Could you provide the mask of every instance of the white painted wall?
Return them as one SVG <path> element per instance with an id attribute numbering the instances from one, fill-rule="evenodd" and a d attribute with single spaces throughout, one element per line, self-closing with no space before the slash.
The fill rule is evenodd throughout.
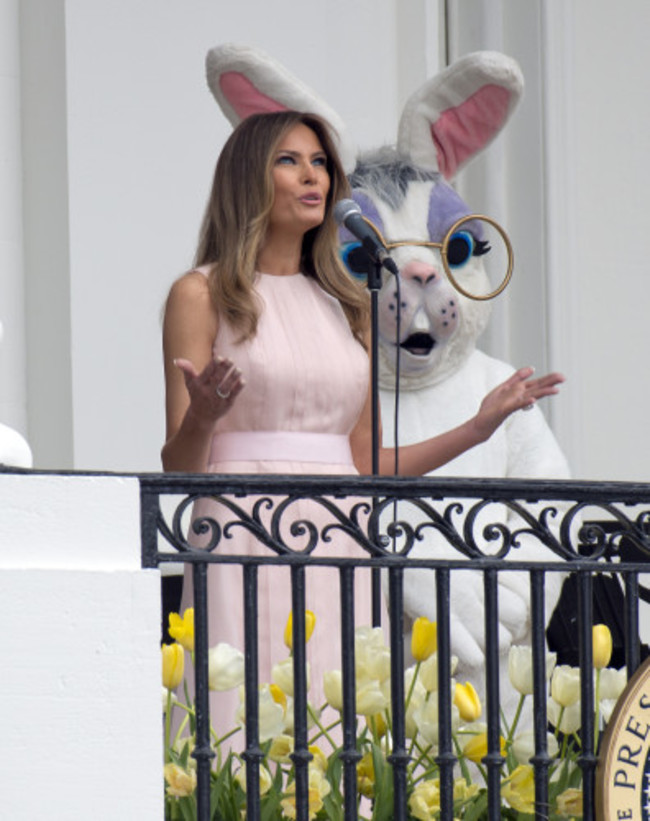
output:
<path id="1" fill-rule="evenodd" d="M 441 61 L 440 5 L 433 0 L 358 0 L 323 4 L 250 0 L 238 4 L 201 0 L 180 4 L 171 0 L 22 0 L 21 5 L 21 49 L 28 402 L 29 437 L 37 466 L 156 471 L 163 432 L 163 390 L 160 357 L 160 310 L 170 282 L 189 264 L 214 161 L 229 128 L 204 86 L 203 59 L 209 46 L 230 40 L 261 46 L 286 64 L 339 110 L 364 148 L 393 139 L 399 110 L 406 96 Z M 561 368 L 570 377 L 563 396 L 552 405 L 552 420 L 577 477 L 645 480 L 650 449 L 645 439 L 645 407 L 650 391 L 642 377 L 648 334 L 644 311 L 650 285 L 643 269 L 643 239 L 647 222 L 642 193 L 647 189 L 650 110 L 645 104 L 649 57 L 642 39 L 650 13 L 646 0 L 628 0 L 613 13 L 607 0 L 449 0 L 451 56 L 478 47 L 502 48 L 520 59 L 527 77 L 527 97 L 506 135 L 490 151 L 486 172 L 475 170 L 474 205 L 481 208 L 481 188 L 490 190 L 491 211 L 511 228 L 518 260 L 515 283 L 496 313 L 486 340 L 487 349 L 511 361 Z"/>
<path id="2" fill-rule="evenodd" d="M 604 0 L 576 0 L 579 35 L 576 39 L 573 90 L 575 133 L 575 270 L 566 270 L 566 276 L 574 278 L 577 297 L 574 314 L 577 346 L 573 364 L 579 383 L 581 404 L 579 450 L 582 476 L 646 480 L 650 479 L 650 442 L 647 410 L 650 391 L 646 377 L 650 344 L 648 309 L 650 302 L 650 279 L 645 239 L 650 233 L 648 194 L 650 187 L 650 154 L 649 55 L 645 33 L 650 29 L 650 3 L 640 2 L 617 4 L 615 10 Z"/>
<path id="3" fill-rule="evenodd" d="M 97 821 L 114 821 L 118 818 L 163 818 L 160 637 L 160 577 L 157 571 L 140 569 L 139 490 L 136 479 L 105 477 L 12 476 L 0 475 L 1 514 L 0 521 L 0 620 L 11 627 L 4 633 L 0 713 L 3 741 L 0 765 L 2 771 L 3 817 L 24 821 L 44 817 L 56 821 L 91 817 Z"/>
<path id="4" fill-rule="evenodd" d="M 650 290 L 642 238 L 649 232 L 650 216 L 643 199 L 650 183 L 650 107 L 646 104 L 650 61 L 643 34 L 650 23 L 650 5 L 642 0 L 630 0 L 613 8 L 606 0 L 449 0 L 451 58 L 478 48 L 500 48 L 518 59 L 527 78 L 524 100 L 505 134 L 462 178 L 459 185 L 470 202 L 497 215 L 507 226 L 515 247 L 516 267 L 512 286 L 496 309 L 484 340 L 487 350 L 514 363 L 561 370 L 569 377 L 561 396 L 545 407 L 577 478 L 648 481 L 650 457 L 645 408 L 650 394 L 644 375 L 650 331 L 645 312 Z"/>
<path id="5" fill-rule="evenodd" d="M 179 4 L 171 0 L 88 2 L 69 0 L 58 9 L 66 28 L 60 44 L 65 70 L 65 117 L 69 248 L 69 361 L 71 386 L 61 386 L 71 394 L 72 437 L 67 458 L 45 441 L 55 439 L 58 420 L 50 420 L 41 401 L 37 425 L 48 433 L 35 448 L 38 466 L 126 470 L 157 470 L 163 436 L 163 391 L 160 348 L 160 314 L 170 282 L 189 266 L 216 156 L 230 129 L 207 90 L 204 78 L 204 54 L 222 40 L 252 43 L 268 50 L 335 104 L 363 142 L 380 143 L 394 136 L 400 55 L 394 33 L 395 2 L 330 3 L 326 14 L 296 2 L 228 4 L 202 0 Z M 32 39 L 33 52 L 23 59 L 32 65 L 40 62 L 39 44 Z M 34 281 L 46 275 L 42 263 L 27 270 Z M 44 0 L 28 0 L 28 8 L 37 16 Z M 356 77 L 368 78 L 368 69 L 374 73 L 374 82 L 361 84 Z M 39 346 L 39 332 L 34 328 L 32 345 Z M 427 36 L 420 26 L 421 53 Z M 31 87 L 26 94 L 39 97 L 38 87 Z M 27 30 L 37 24 L 25 20 Z"/>

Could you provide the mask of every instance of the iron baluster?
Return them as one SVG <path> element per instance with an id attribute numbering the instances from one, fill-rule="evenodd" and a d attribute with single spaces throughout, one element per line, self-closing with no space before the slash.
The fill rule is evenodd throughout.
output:
<path id="1" fill-rule="evenodd" d="M 345 821 L 357 821 L 357 771 L 356 766 L 361 757 L 356 747 L 356 685 L 355 662 L 354 610 L 354 568 L 348 565 L 340 567 L 341 635 L 341 651 L 343 708 L 342 712 L 343 730 L 343 746 L 339 757 L 343 760 L 344 814 Z"/>
<path id="2" fill-rule="evenodd" d="M 531 639 L 533 662 L 533 694 L 535 753 L 531 761 L 534 767 L 535 787 L 535 817 L 540 821 L 549 817 L 549 799 L 548 772 L 552 760 L 548 754 L 547 729 L 548 725 L 547 712 L 545 619 L 545 575 L 543 570 L 531 570 L 530 575 L 531 607 Z"/>
<path id="3" fill-rule="evenodd" d="M 260 793 L 259 766 L 263 756 L 259 741 L 259 681 L 258 658 L 258 566 L 254 564 L 245 564 L 243 568 L 244 631 L 245 639 L 244 657 L 245 661 L 245 698 L 246 720 L 246 748 L 242 756 L 246 765 L 247 818 L 253 821 L 260 821 Z"/>
<path id="4" fill-rule="evenodd" d="M 193 568 L 193 580 L 195 623 L 195 646 L 201 649 L 195 655 L 196 745 L 191 755 L 197 760 L 197 813 L 198 821 L 210 821 L 210 812 L 211 762 L 215 755 L 210 743 L 209 686 L 208 653 L 208 615 L 207 582 L 208 566 L 204 564 L 195 564 Z"/>
<path id="5" fill-rule="evenodd" d="M 453 770 L 457 759 L 453 752 L 451 722 L 452 704 L 450 683 L 451 677 L 450 603 L 450 573 L 448 569 L 437 569 L 436 574 L 436 603 L 437 625 L 438 669 L 438 709 L 439 721 L 438 754 L 435 760 L 440 769 L 440 817 L 441 821 L 453 821 Z"/>

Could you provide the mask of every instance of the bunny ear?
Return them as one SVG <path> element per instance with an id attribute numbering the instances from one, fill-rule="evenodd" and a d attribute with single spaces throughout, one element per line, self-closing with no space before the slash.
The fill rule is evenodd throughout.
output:
<path id="1" fill-rule="evenodd" d="M 234 44 L 224 44 L 210 50 L 207 55 L 206 66 L 208 85 L 224 114 L 234 127 L 251 114 L 288 110 L 314 113 L 320 115 L 333 127 L 341 159 L 346 173 L 350 173 L 354 168 L 356 151 L 349 138 L 345 127 L 339 115 L 310 89 L 296 78 L 280 64 L 260 50 Z"/>
<path id="2" fill-rule="evenodd" d="M 498 52 L 476 52 L 461 59 L 422 85 L 407 101 L 400 121 L 397 145 L 398 150 L 418 165 L 439 171 L 448 180 L 454 178 L 461 168 L 488 145 L 503 128 L 523 93 L 523 76 L 516 61 Z"/>

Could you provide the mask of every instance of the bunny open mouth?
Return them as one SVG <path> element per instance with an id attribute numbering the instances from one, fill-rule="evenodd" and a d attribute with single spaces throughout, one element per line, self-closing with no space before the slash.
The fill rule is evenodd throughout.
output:
<path id="1" fill-rule="evenodd" d="M 406 350 L 410 353 L 417 356 L 427 356 L 431 351 L 436 343 L 431 335 L 420 332 L 409 335 L 400 345 L 401 348 Z"/>

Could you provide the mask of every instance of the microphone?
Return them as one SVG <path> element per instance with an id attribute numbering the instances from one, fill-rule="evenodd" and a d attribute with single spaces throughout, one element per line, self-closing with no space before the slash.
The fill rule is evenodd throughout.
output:
<path id="1" fill-rule="evenodd" d="M 342 199 L 335 204 L 333 211 L 334 217 L 338 224 L 343 224 L 362 244 L 364 248 L 374 262 L 387 270 L 394 275 L 398 275 L 397 265 L 391 257 L 381 241 L 374 227 L 365 220 L 358 204 L 353 199 Z"/>

